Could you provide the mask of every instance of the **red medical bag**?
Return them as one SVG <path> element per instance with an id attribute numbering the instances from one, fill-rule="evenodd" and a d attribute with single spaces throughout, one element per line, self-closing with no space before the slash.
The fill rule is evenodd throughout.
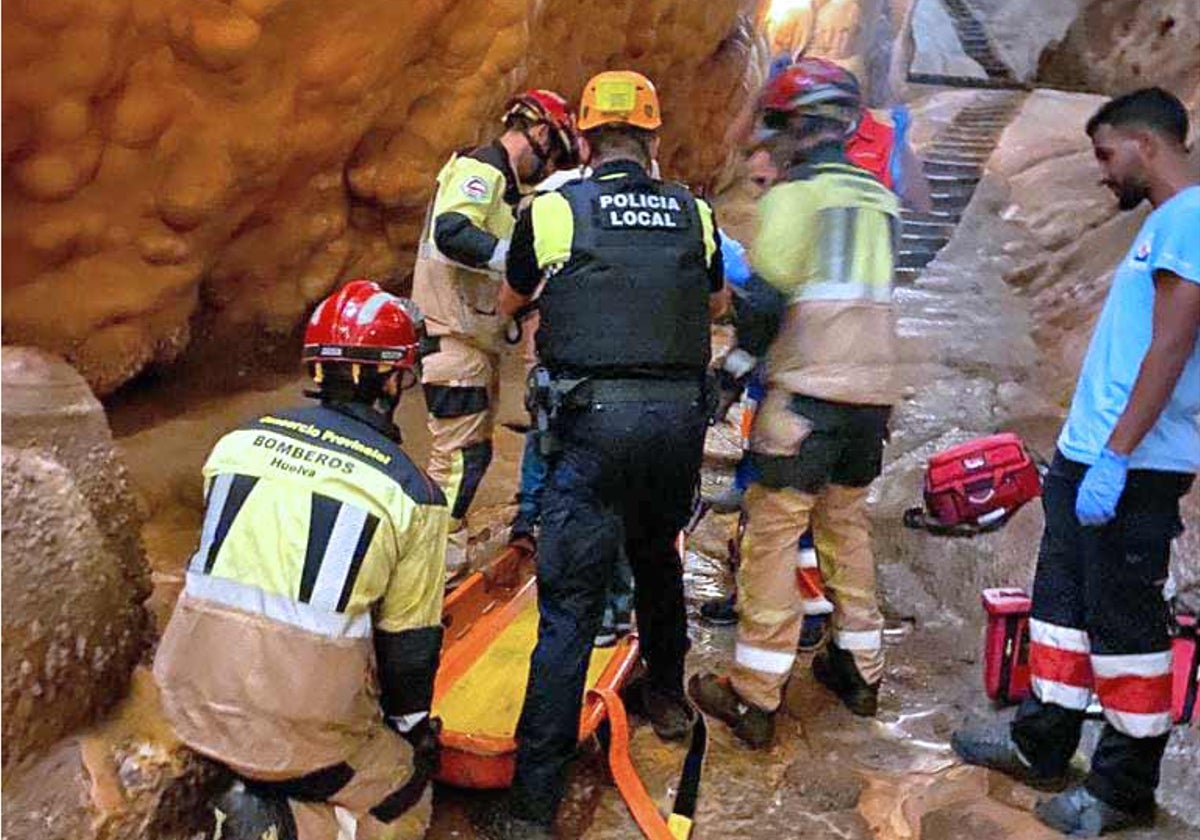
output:
<path id="1" fill-rule="evenodd" d="M 1041 481 L 1037 466 L 1019 437 L 1009 432 L 969 441 L 934 455 L 929 460 L 925 476 L 924 497 L 927 514 L 941 526 L 973 525 L 983 527 L 1004 522 L 1024 504 L 1041 494 Z"/>
<path id="2" fill-rule="evenodd" d="M 984 683 L 988 697 L 1000 704 L 1016 703 L 1026 698 L 1030 692 L 1029 642 L 1029 620 L 1032 600 L 1023 590 L 1012 588 L 997 588 L 983 590 L 982 601 L 987 620 L 984 659 Z"/>
<path id="3" fill-rule="evenodd" d="M 1177 615 L 1177 631 L 1172 640 L 1173 662 L 1173 679 L 1172 702 L 1173 719 L 1178 723 L 1200 722 L 1200 715 L 1197 711 L 1197 707 L 1200 703 L 1197 696 L 1200 691 L 1200 646 L 1197 639 L 1197 618 L 1193 616 Z"/>

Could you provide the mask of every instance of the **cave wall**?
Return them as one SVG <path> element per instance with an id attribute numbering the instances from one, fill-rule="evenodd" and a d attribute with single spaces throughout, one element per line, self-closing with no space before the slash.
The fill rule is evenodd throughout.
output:
<path id="1" fill-rule="evenodd" d="M 3 0 L 3 341 L 39 346 L 65 356 L 103 396 L 152 363 L 172 362 L 195 342 L 234 349 L 264 334 L 287 334 L 337 281 L 357 273 L 402 278 L 409 266 L 437 169 L 451 150 L 492 135 L 509 92 L 528 86 L 555 87 L 573 98 L 589 75 L 604 68 L 633 67 L 657 81 L 667 122 L 662 163 L 670 176 L 702 184 L 722 166 L 724 123 L 760 79 L 752 23 L 762 15 L 760 0 L 618 0 L 598 6 L 558 0 L 343 0 L 337 3 L 299 0 Z"/>

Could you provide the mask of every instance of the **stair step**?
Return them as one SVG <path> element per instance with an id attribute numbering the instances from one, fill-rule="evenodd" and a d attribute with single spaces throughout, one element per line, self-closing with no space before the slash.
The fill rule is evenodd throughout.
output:
<path id="1" fill-rule="evenodd" d="M 924 169 L 927 176 L 958 175 L 958 176 L 979 178 L 980 173 L 980 167 L 972 163 L 965 163 L 961 161 L 949 160 L 929 157 L 924 160 Z"/>
<path id="2" fill-rule="evenodd" d="M 922 269 L 914 267 L 899 266 L 894 269 L 894 282 L 898 285 L 912 285 L 920 275 Z"/>
<path id="3" fill-rule="evenodd" d="M 946 241 L 953 235 L 955 228 L 954 223 L 918 222 L 905 220 L 901 227 L 902 239 L 915 239 L 922 242 L 931 241 Z"/>
<path id="4" fill-rule="evenodd" d="M 936 253 L 926 252 L 902 252 L 897 255 L 896 266 L 902 268 L 923 268 L 931 262 L 936 257 Z"/>
<path id="5" fill-rule="evenodd" d="M 973 189 L 981 178 L 981 173 L 978 172 L 971 176 L 966 176 L 959 174 L 933 173 L 926 172 L 926 178 L 929 183 L 935 187 L 963 187 Z"/>
<path id="6" fill-rule="evenodd" d="M 912 84 L 930 85 L 961 88 L 995 90 L 1027 90 L 1028 86 L 1016 80 L 1009 75 L 1003 76 L 989 76 L 986 80 L 973 77 L 959 77 L 940 74 L 922 73 L 909 73 L 908 80 Z"/>
<path id="7" fill-rule="evenodd" d="M 940 235 L 925 237 L 916 237 L 906 232 L 901 237 L 900 246 L 901 250 L 906 252 L 910 251 L 914 252 L 923 251 L 936 254 L 949 240 L 948 236 Z"/>
<path id="8" fill-rule="evenodd" d="M 931 145 L 931 152 L 939 156 L 944 153 L 957 160 L 962 160 L 963 158 L 984 157 L 990 156 L 995 144 L 990 142 L 986 143 L 968 142 L 952 139 L 936 139 Z"/>
<path id="9" fill-rule="evenodd" d="M 943 141 L 971 145 L 994 145 L 996 137 L 999 132 L 995 130 L 986 131 L 950 126 L 935 135 L 933 143 Z"/>

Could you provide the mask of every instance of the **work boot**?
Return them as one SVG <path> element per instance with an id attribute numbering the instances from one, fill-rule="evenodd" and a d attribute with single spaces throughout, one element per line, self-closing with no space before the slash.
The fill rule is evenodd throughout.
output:
<path id="1" fill-rule="evenodd" d="M 728 678 L 707 673 L 693 676 L 689 682 L 688 692 L 701 711 L 725 722 L 736 736 L 753 749 L 769 748 L 773 740 L 775 725 L 775 714 L 745 702 L 733 688 Z"/>
<path id="2" fill-rule="evenodd" d="M 521 818 L 514 815 L 508 802 L 503 802 L 493 806 L 478 809 L 469 816 L 473 825 L 488 840 L 553 840 L 552 826 L 538 822 Z"/>
<path id="3" fill-rule="evenodd" d="M 735 486 L 731 486 L 713 495 L 704 497 L 704 502 L 713 513 L 724 514 L 734 513 L 741 510 L 745 494 L 745 490 Z"/>
<path id="4" fill-rule="evenodd" d="M 830 625 L 829 615 L 806 615 L 803 620 L 802 628 L 798 645 L 798 650 L 804 652 L 814 651 L 827 641 Z"/>
<path id="5" fill-rule="evenodd" d="M 736 624 L 738 619 L 736 591 L 725 597 L 707 601 L 701 604 L 699 612 L 701 618 L 705 623 L 717 626 L 727 626 Z"/>
<path id="6" fill-rule="evenodd" d="M 850 653 L 830 643 L 826 648 L 815 656 L 812 663 L 812 670 L 818 681 L 837 696 L 848 709 L 857 716 L 874 717 L 878 707 L 879 683 L 869 684 L 861 677 Z"/>
<path id="7" fill-rule="evenodd" d="M 1041 802 L 1035 807 L 1035 814 L 1039 821 L 1071 838 L 1094 838 L 1110 832 L 1133 827 L 1147 827 L 1154 823 L 1155 809 L 1153 805 L 1144 811 L 1130 812 L 1116 808 L 1099 799 L 1084 787 L 1077 787 Z"/>
<path id="8" fill-rule="evenodd" d="M 666 692 L 653 686 L 648 680 L 643 680 L 640 689 L 640 711 L 647 718 L 658 737 L 668 741 L 679 741 L 685 739 L 690 733 L 694 724 L 696 712 L 682 691 L 676 693 Z"/>
<path id="9" fill-rule="evenodd" d="M 951 737 L 952 750 L 966 763 L 1002 772 L 1031 787 L 1048 791 L 1060 790 L 1065 786 L 1066 776 L 1048 776 L 1039 774 L 1021 753 L 1011 734 L 1010 724 L 990 724 L 956 730 Z"/>

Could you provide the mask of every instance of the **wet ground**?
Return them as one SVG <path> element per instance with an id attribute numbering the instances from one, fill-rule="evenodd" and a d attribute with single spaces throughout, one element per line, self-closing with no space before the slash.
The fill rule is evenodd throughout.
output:
<path id="1" fill-rule="evenodd" d="M 917 628 L 912 623 L 892 621 L 885 632 L 889 660 L 877 720 L 856 719 L 814 680 L 808 667 L 811 656 L 801 655 L 789 686 L 774 746 L 764 753 L 746 749 L 718 722 L 711 722 L 709 748 L 694 836 L 697 840 L 757 840 L 768 837 L 822 840 L 1047 840 L 1061 836 L 1040 825 L 1030 813 L 1040 794 L 996 774 L 962 765 L 948 748 L 949 735 L 963 721 L 995 714 L 982 692 L 978 655 L 981 637 L 978 627 L 950 625 Z M 725 669 L 732 655 L 734 628 L 707 626 L 698 620 L 699 603 L 727 592 L 730 581 L 722 547 L 735 522 L 732 516 L 708 517 L 692 539 L 685 572 L 692 643 L 688 666 L 689 672 Z M 557 826 L 561 837 L 571 840 L 614 840 L 641 837 L 611 781 L 597 744 L 587 745 L 574 769 L 571 786 Z M 631 750 L 647 789 L 665 813 L 670 808 L 685 747 L 660 742 L 646 724 L 636 728 Z M 469 814 L 499 801 L 499 795 L 439 789 L 430 840 L 475 839 Z M 1196 791 L 1195 768 L 1181 755 L 1169 755 L 1164 768 L 1164 805 L 1183 809 Z M 1195 840 L 1200 829 L 1166 813 L 1152 830 L 1121 833 L 1128 840 Z M 1094 741 L 1099 724 L 1088 724 L 1088 742 Z M 710 474 L 710 485 L 725 476 Z"/>

